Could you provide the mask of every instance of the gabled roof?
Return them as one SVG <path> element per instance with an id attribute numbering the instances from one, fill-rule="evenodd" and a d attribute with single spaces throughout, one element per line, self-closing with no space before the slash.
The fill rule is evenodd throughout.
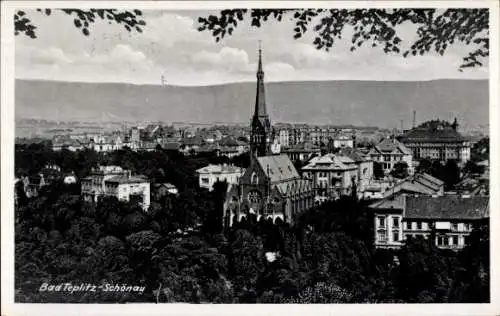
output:
<path id="1" fill-rule="evenodd" d="M 286 182 L 282 182 L 277 184 L 276 185 L 277 190 L 284 196 L 288 196 L 290 195 L 303 193 L 310 192 L 312 188 L 312 184 L 309 180 L 303 179 L 294 179 L 296 180 Z"/>
<path id="2" fill-rule="evenodd" d="M 280 155 L 264 156 L 256 158 L 257 162 L 262 169 L 264 173 L 268 176 L 271 182 L 278 182 L 291 180 L 300 178 L 300 177 L 295 167 L 290 159 L 287 155 Z"/>
<path id="3" fill-rule="evenodd" d="M 326 169 L 331 170 L 351 170 L 357 168 L 354 160 L 346 156 L 340 156 L 332 154 L 328 154 L 321 156 L 312 158 L 306 166 L 301 169 L 306 170 L 316 170 L 314 169 L 322 170 Z"/>
<path id="4" fill-rule="evenodd" d="M 406 155 L 410 155 L 412 154 L 411 150 L 410 150 L 400 142 L 394 138 L 390 139 L 388 138 L 384 138 L 380 143 L 373 147 L 369 154 L 385 154 Z"/>

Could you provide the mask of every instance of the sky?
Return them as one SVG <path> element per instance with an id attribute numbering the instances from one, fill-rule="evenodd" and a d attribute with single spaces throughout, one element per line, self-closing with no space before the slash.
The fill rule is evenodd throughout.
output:
<path id="1" fill-rule="evenodd" d="M 160 84 L 162 76 L 168 84 L 186 86 L 210 85 L 255 80 L 256 63 L 259 39 L 262 43 L 264 68 L 267 81 L 354 80 L 398 81 L 417 81 L 449 78 L 464 79 L 488 79 L 488 66 L 458 72 L 458 67 L 471 47 L 452 45 L 443 57 L 433 53 L 427 55 L 404 58 L 399 55 L 386 54 L 380 49 L 365 45 L 354 52 L 349 51 L 350 38 L 338 41 L 330 52 L 317 50 L 312 44 L 312 33 L 299 40 L 293 39 L 293 23 L 285 18 L 281 23 L 275 22 L 266 23 L 260 28 L 253 28 L 246 22 L 239 25 L 232 36 L 217 43 L 209 32 L 198 32 L 198 16 L 208 16 L 212 11 L 143 11 L 146 24 L 143 33 L 128 33 L 121 26 L 100 21 L 90 27 L 90 36 L 86 37 L 74 26 L 72 17 L 56 10 L 50 17 L 35 11 L 26 11 L 36 26 L 38 38 L 32 39 L 23 35 L 15 36 L 15 74 L 17 79 L 33 79 L 87 82 L 121 82 L 137 84 Z M 404 25 L 397 31 L 406 44 L 416 35 L 413 25 Z"/>

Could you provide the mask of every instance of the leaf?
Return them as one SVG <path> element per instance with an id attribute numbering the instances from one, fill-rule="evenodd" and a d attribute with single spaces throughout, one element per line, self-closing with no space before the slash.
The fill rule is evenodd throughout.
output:
<path id="1" fill-rule="evenodd" d="M 82 31 L 85 36 L 88 36 L 90 34 L 87 28 L 83 28 Z"/>
<path id="2" fill-rule="evenodd" d="M 78 19 L 74 19 L 74 25 L 78 28 L 80 28 L 82 25 L 81 21 Z"/>

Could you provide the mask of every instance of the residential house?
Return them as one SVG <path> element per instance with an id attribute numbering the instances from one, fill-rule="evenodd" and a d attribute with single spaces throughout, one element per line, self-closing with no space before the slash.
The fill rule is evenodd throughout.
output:
<path id="1" fill-rule="evenodd" d="M 148 209 L 150 202 L 150 182 L 143 176 L 132 176 L 131 172 L 120 167 L 116 166 L 101 166 L 97 169 L 93 169 L 88 177 L 81 179 L 81 192 L 85 201 L 92 202 L 96 202 L 104 196 L 113 196 L 122 201 L 136 201 L 144 210 Z"/>
<path id="2" fill-rule="evenodd" d="M 215 165 L 211 164 L 202 168 L 201 168 L 196 171 L 198 175 L 199 179 L 199 187 L 207 189 L 211 192 L 213 189 L 213 185 L 218 181 L 225 181 L 229 184 L 238 184 L 240 177 L 243 175 L 244 169 L 233 165 L 224 164 L 220 165 Z"/>
<path id="3" fill-rule="evenodd" d="M 380 163 L 385 174 L 389 174 L 393 170 L 395 165 L 400 162 L 405 162 L 407 165 L 409 174 L 412 174 L 414 172 L 412 160 L 413 160 L 412 152 L 401 143 L 394 137 L 390 137 L 384 139 L 379 143 L 375 146 L 371 148 L 368 154 L 370 156 L 374 163 Z"/>
<path id="4" fill-rule="evenodd" d="M 420 236 L 427 238 L 434 236 L 436 245 L 441 248 L 458 250 L 466 246 L 474 224 L 489 217 L 489 196 L 467 196 L 453 195 L 433 196 L 400 194 L 391 196 L 375 203 L 370 206 L 374 214 L 375 247 L 380 248 L 398 248 L 402 246 L 407 238 Z"/>
<path id="5" fill-rule="evenodd" d="M 293 161 L 300 161 L 305 162 L 315 156 L 319 156 L 321 153 L 320 147 L 310 142 L 305 142 L 287 147 L 281 147 L 280 153 L 287 155 Z"/>
<path id="6" fill-rule="evenodd" d="M 325 202 L 326 200 L 335 199 L 343 195 L 347 195 L 352 193 L 352 189 L 358 184 L 358 166 L 354 160 L 346 156 L 340 156 L 332 154 L 327 154 L 322 156 L 312 158 L 306 166 L 302 168 L 303 177 L 311 180 L 315 191 L 315 200 L 318 202 Z"/>

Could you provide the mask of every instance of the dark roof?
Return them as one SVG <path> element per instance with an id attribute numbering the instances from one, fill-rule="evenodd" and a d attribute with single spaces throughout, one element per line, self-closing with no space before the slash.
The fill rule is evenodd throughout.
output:
<path id="1" fill-rule="evenodd" d="M 456 195 L 447 195 L 438 197 L 426 196 L 420 196 L 416 197 L 410 196 L 406 196 L 406 208 L 404 213 L 404 217 L 409 218 L 420 218 L 443 219 L 470 219 L 468 220 L 479 219 L 489 217 L 489 197 L 479 196 L 464 197 Z"/>
<path id="2" fill-rule="evenodd" d="M 172 150 L 179 150 L 181 145 L 179 142 L 164 142 L 163 144 L 163 148 L 165 149 Z"/>
<path id="3" fill-rule="evenodd" d="M 409 196 L 401 194 L 395 196 L 386 198 L 371 205 L 370 208 L 378 210 L 403 210 L 403 218 L 423 219 L 472 220 L 489 217 L 489 197 L 485 196 L 478 196 L 464 197 L 457 195 L 431 196 Z"/>
<path id="4" fill-rule="evenodd" d="M 109 179 L 105 180 L 105 182 L 116 183 L 122 184 L 123 183 L 138 183 L 149 182 L 146 177 L 142 176 L 130 176 L 130 177 L 127 175 L 118 175 L 120 176 L 115 176 Z"/>
<path id="5" fill-rule="evenodd" d="M 411 130 L 402 135 L 400 139 L 403 143 L 414 142 L 462 142 L 468 140 L 450 126 L 445 123 L 437 121 L 432 121 Z"/>
<path id="6" fill-rule="evenodd" d="M 290 159 L 287 155 L 273 155 L 271 156 L 267 156 L 257 157 L 257 161 L 260 166 L 264 172 L 270 178 L 271 182 L 278 182 L 291 180 L 300 178 L 300 177 L 295 167 Z M 267 171 L 269 166 L 269 172 Z"/>

